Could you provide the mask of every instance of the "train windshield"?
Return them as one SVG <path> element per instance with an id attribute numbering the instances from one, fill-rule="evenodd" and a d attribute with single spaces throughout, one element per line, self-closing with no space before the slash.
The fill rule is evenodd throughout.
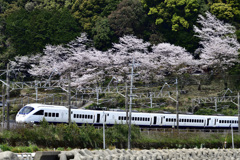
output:
<path id="1" fill-rule="evenodd" d="M 29 106 L 26 106 L 22 108 L 19 112 L 19 114 L 27 114 L 34 110 L 34 108 Z"/>

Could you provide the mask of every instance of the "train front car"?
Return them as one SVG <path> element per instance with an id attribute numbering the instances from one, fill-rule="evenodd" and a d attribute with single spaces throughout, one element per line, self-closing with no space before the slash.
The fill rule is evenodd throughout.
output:
<path id="1" fill-rule="evenodd" d="M 26 105 L 28 106 L 24 106 L 23 108 L 19 109 L 21 110 L 17 113 L 16 118 L 16 122 L 19 123 L 30 123 L 31 121 L 29 117 L 31 116 L 33 111 L 34 111 L 34 107 L 30 106 Z"/>

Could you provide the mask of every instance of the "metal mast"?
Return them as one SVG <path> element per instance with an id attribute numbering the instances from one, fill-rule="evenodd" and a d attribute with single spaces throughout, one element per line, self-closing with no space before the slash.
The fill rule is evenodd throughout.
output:
<path id="1" fill-rule="evenodd" d="M 133 93 L 133 79 L 134 73 L 133 75 L 134 68 L 134 64 L 135 66 L 134 61 L 134 57 L 133 60 L 131 71 L 131 77 L 130 92 L 130 99 L 129 114 L 129 123 L 128 138 L 128 149 L 131 149 L 131 127 L 132 113 L 132 107 Z"/>

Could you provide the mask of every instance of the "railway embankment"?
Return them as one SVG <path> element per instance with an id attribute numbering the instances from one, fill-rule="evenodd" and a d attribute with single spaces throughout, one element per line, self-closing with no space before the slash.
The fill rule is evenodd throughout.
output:
<path id="1" fill-rule="evenodd" d="M 70 151 L 60 151 L 36 152 L 35 156 L 30 159 L 37 160 L 49 159 L 60 160 L 70 160 L 68 159 L 75 160 L 199 160 L 228 160 L 240 160 L 240 149 L 211 149 L 203 148 L 199 149 L 195 148 L 193 149 L 159 149 L 145 150 L 131 149 L 133 150 L 118 149 L 108 150 L 110 149 L 102 150 L 98 150 L 78 149 L 74 149 Z M 21 160 L 25 158 L 18 156 L 12 153 L 8 151 L 9 152 L 0 152 L 0 160 L 7 159 Z"/>

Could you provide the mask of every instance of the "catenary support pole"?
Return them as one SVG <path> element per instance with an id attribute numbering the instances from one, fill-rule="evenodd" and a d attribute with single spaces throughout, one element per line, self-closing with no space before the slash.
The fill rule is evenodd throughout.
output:
<path id="1" fill-rule="evenodd" d="M 131 71 L 131 78 L 130 93 L 130 99 L 129 114 L 129 122 L 128 137 L 128 149 L 131 149 L 131 126 L 132 112 L 132 102 L 133 96 L 132 92 L 133 88 L 133 76 L 134 62 L 134 57 L 133 60 Z"/>
<path id="2" fill-rule="evenodd" d="M 5 85 L 2 85 L 2 122 L 3 126 L 2 126 L 4 129 L 5 117 L 5 103 L 6 105 L 5 100 Z"/>
<path id="3" fill-rule="evenodd" d="M 7 101 L 7 130 L 10 130 L 10 122 L 9 115 L 9 111 L 10 103 L 9 105 L 10 99 L 10 89 L 9 84 L 10 86 L 9 82 L 10 84 L 9 79 L 9 73 L 10 75 L 9 68 L 9 62 L 7 65 L 7 73 L 6 80 L 7 84 L 6 88 L 7 98 L 6 103 Z"/>
<path id="4" fill-rule="evenodd" d="M 105 116 L 105 112 L 103 110 L 103 149 L 106 149 L 105 142 L 105 118 L 106 120 Z"/>
<path id="5" fill-rule="evenodd" d="M 71 80 L 70 73 L 69 71 L 68 78 L 68 108 L 69 106 L 68 113 L 68 123 L 71 124 Z"/>
<path id="6" fill-rule="evenodd" d="M 239 92 L 238 93 L 238 133 L 240 133 L 240 105 Z"/>
<path id="7" fill-rule="evenodd" d="M 231 126 L 232 138 L 232 149 L 234 149 L 234 139 L 233 128 L 231 124 Z"/>
<path id="8" fill-rule="evenodd" d="M 178 97 L 179 99 L 178 94 L 178 81 L 176 77 L 176 114 L 177 128 L 178 133 L 179 131 L 179 108 Z"/>
<path id="9" fill-rule="evenodd" d="M 124 84 L 126 85 L 125 98 L 125 103 L 126 117 L 126 124 L 128 124 L 128 116 L 129 118 L 128 113 L 128 89 L 127 82 Z"/>

